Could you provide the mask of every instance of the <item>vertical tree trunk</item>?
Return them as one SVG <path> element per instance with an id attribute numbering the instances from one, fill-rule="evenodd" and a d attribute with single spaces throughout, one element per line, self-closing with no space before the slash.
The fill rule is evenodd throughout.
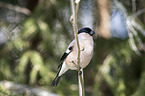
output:
<path id="1" fill-rule="evenodd" d="M 103 37 L 107 39 L 109 39 L 111 37 L 110 26 L 111 28 L 110 18 L 110 14 L 111 4 L 110 0 L 97 0 L 97 4 L 100 16 L 99 21 L 98 27 L 96 28 L 98 33 L 98 36 Z"/>

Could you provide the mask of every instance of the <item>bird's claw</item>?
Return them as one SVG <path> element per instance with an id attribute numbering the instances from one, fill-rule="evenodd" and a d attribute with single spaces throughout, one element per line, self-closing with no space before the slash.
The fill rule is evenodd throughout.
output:
<path id="1" fill-rule="evenodd" d="M 81 71 L 77 74 L 82 75 L 82 71 Z"/>
<path id="2" fill-rule="evenodd" d="M 80 71 L 78 71 L 78 74 L 81 75 L 82 74 L 81 67 L 80 65 L 79 67 Z M 73 61 L 68 61 L 71 63 L 72 63 L 78 68 L 77 64 Z"/>
<path id="3" fill-rule="evenodd" d="M 80 76 L 82 74 L 81 67 L 81 66 L 79 66 L 80 71 L 79 69 L 78 73 Z"/>

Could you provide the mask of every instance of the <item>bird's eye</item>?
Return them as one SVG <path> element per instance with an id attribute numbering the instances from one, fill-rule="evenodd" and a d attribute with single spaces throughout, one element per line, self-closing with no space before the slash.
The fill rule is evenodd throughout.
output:
<path id="1" fill-rule="evenodd" d="M 72 46 L 68 48 L 70 49 L 68 50 L 72 50 L 73 46 Z"/>
<path id="2" fill-rule="evenodd" d="M 90 33 L 91 36 L 95 34 L 94 30 L 93 32 L 92 30 Z"/>

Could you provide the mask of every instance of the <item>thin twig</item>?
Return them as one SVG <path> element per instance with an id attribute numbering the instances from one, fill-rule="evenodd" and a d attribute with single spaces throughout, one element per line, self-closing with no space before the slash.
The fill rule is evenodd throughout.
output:
<path id="1" fill-rule="evenodd" d="M 142 41 L 138 35 L 137 31 L 134 29 L 133 24 L 130 24 L 129 28 L 135 37 L 139 44 L 143 51 L 144 50 L 145 52 L 145 46 Z M 131 20 L 130 23 L 132 23 Z"/>
<path id="2" fill-rule="evenodd" d="M 129 38 L 129 43 L 135 53 L 140 56 L 141 54 L 136 45 L 134 41 L 133 34 L 131 31 L 130 25 L 131 25 L 129 20 L 126 21 L 127 25 L 128 29 L 127 27 Z"/>
<path id="3" fill-rule="evenodd" d="M 79 1 L 76 6 L 76 7 L 75 20 L 74 18 L 75 21 L 74 26 L 75 24 L 74 28 L 75 26 L 75 35 L 77 43 L 78 49 L 78 55 L 77 60 L 78 58 L 77 62 L 78 66 L 78 70 L 80 73 L 80 67 L 79 69 L 80 63 L 80 47 L 78 38 L 78 34 L 76 33 L 78 33 L 77 22 L 77 17 L 79 5 Z"/>
<path id="4" fill-rule="evenodd" d="M 80 69 L 80 50 L 81 52 L 78 38 L 77 32 L 78 34 L 77 21 L 77 17 L 78 13 L 79 5 L 80 0 L 76 0 L 75 4 L 76 2 L 76 9 L 75 7 L 74 0 L 71 0 L 72 11 L 73 17 L 73 23 L 72 21 L 74 31 L 75 33 L 75 37 L 77 42 L 78 52 L 77 63 L 78 73 L 79 87 L 79 96 L 85 96 L 84 85 L 83 73 L 83 69 Z"/>
<path id="5" fill-rule="evenodd" d="M 72 24 L 74 32 L 75 35 L 75 9 L 74 0 L 71 0 L 71 5 L 72 11 L 72 15 L 70 19 L 70 20 L 73 19 Z"/>
<path id="6" fill-rule="evenodd" d="M 136 16 L 134 17 L 136 17 L 143 14 L 144 12 L 145 14 L 145 8 L 143 9 L 142 9 L 136 12 L 135 14 Z"/>
<path id="7" fill-rule="evenodd" d="M 79 94 L 80 96 L 85 96 L 85 91 L 84 91 L 84 79 L 83 79 L 83 69 L 80 69 L 80 45 L 79 45 L 78 35 L 77 36 L 78 28 L 77 28 L 77 15 L 78 15 L 79 4 L 80 0 L 76 0 L 76 13 L 75 13 L 75 36 L 77 41 L 77 46 L 78 46 L 78 58 L 77 59 L 78 59 L 77 64 L 78 64 L 78 78 L 79 78 L 79 88 L 80 90 L 79 90 Z M 82 72 L 82 73 L 81 72 Z M 80 73 L 81 73 L 81 74 Z"/>
<path id="8" fill-rule="evenodd" d="M 141 55 L 141 53 L 139 49 L 135 43 L 135 40 L 137 40 L 137 42 L 142 49 L 143 50 L 145 51 L 145 46 L 139 36 L 136 30 L 139 30 L 137 31 L 141 32 L 142 35 L 145 36 L 145 32 L 143 28 L 142 28 L 140 24 L 135 21 L 135 18 L 140 15 L 144 13 L 145 13 L 145 8 L 138 11 L 131 16 L 128 16 L 126 9 L 123 7 L 123 5 L 116 0 L 114 0 L 116 6 L 122 14 L 124 17 L 126 21 L 127 31 L 128 29 L 129 43 L 130 45 L 133 50 L 133 52 L 134 50 L 136 54 Z M 136 0 L 132 0 L 132 1 L 134 4 Z"/>
<path id="9" fill-rule="evenodd" d="M 145 38 L 145 30 L 141 27 L 139 23 L 138 23 L 133 20 L 131 21 L 133 26 L 138 30 L 139 30 L 139 31 Z"/>
<path id="10" fill-rule="evenodd" d="M 135 13 L 136 11 L 136 0 L 132 0 L 132 12 Z"/>

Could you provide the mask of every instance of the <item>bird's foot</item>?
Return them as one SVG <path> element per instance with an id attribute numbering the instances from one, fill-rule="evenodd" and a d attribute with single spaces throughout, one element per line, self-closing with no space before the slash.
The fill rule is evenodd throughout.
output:
<path id="1" fill-rule="evenodd" d="M 77 73 L 80 75 L 82 75 L 82 71 L 80 69 L 80 72 Z"/>
<path id="2" fill-rule="evenodd" d="M 81 66 L 79 66 L 80 71 L 79 69 L 78 73 L 79 75 L 83 75 L 82 74 Z"/>
<path id="3" fill-rule="evenodd" d="M 79 75 L 83 74 L 82 73 L 81 68 L 81 66 L 79 66 L 79 70 L 77 64 L 73 61 L 69 61 L 69 62 L 74 64 L 77 69 Z"/>

